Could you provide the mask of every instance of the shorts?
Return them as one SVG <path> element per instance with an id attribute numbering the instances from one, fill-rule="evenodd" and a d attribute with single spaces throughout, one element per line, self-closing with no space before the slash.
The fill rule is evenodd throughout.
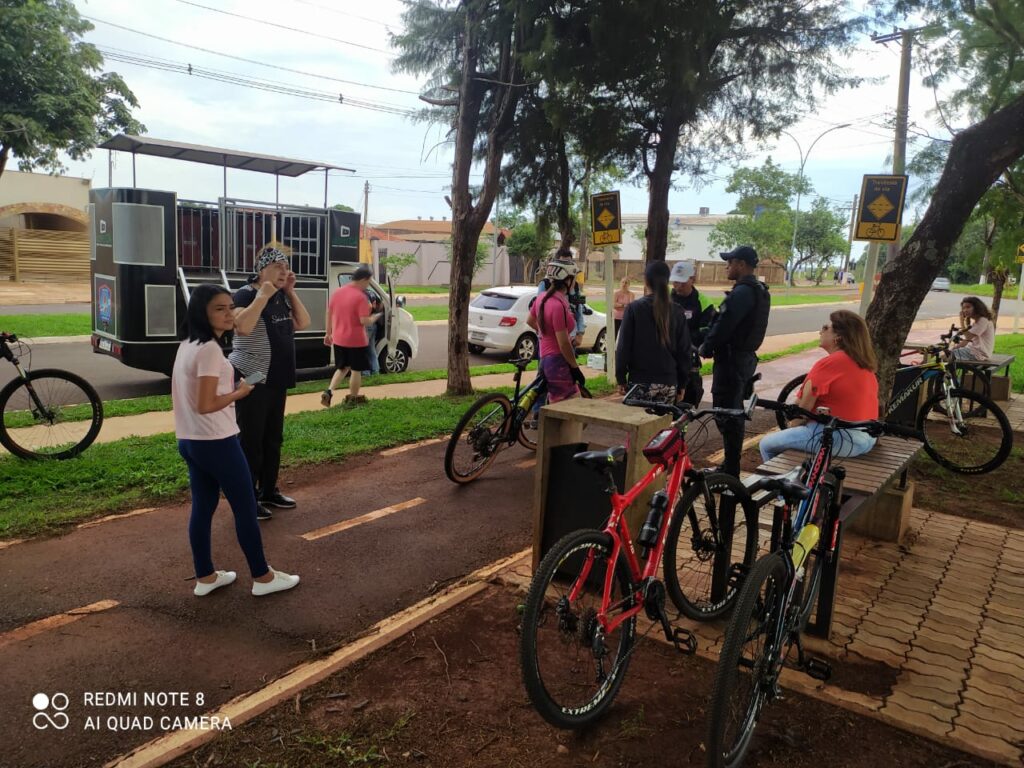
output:
<path id="1" fill-rule="evenodd" d="M 345 347 L 333 345 L 336 370 L 350 369 L 358 371 L 362 371 L 369 368 L 368 346 L 356 347 Z"/>

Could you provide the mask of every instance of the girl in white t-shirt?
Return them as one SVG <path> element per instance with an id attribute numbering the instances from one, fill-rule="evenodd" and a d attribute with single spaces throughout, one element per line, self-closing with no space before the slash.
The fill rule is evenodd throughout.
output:
<path id="1" fill-rule="evenodd" d="M 196 287 L 191 296 L 187 313 L 188 337 L 178 348 L 172 375 L 173 412 L 179 451 L 188 467 L 192 500 L 189 534 L 196 576 L 194 595 L 203 596 L 236 580 L 235 571 L 214 570 L 211 551 L 211 533 L 212 519 L 222 490 L 234 514 L 236 534 L 253 578 L 252 594 L 257 596 L 290 589 L 298 584 L 300 577 L 273 570 L 265 561 L 256 514 L 257 505 L 248 465 L 239 441 L 234 402 L 250 394 L 253 386 L 243 380 L 235 388 L 233 367 L 224 356 L 223 335 L 234 328 L 233 302 L 230 293 L 222 287 L 207 284 Z"/>
<path id="2" fill-rule="evenodd" d="M 961 301 L 961 320 L 964 327 L 963 334 L 963 340 L 954 347 L 952 352 L 954 359 L 968 361 L 981 361 L 988 360 L 993 353 L 995 329 L 991 313 L 985 304 L 978 297 L 967 297 Z"/>

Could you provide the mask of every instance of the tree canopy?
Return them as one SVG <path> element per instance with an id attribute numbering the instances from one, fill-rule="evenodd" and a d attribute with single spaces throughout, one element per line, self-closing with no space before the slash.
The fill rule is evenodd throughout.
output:
<path id="1" fill-rule="evenodd" d="M 62 170 L 61 151 L 73 159 L 81 159 L 103 141 L 118 132 L 141 133 L 145 130 L 130 114 L 138 102 L 118 73 L 101 73 L 103 58 L 95 47 L 80 39 L 93 26 L 81 18 L 71 0 L 0 0 L 0 175 L 12 153 L 18 158 L 19 168 L 26 171 L 39 167 L 55 172 Z"/>

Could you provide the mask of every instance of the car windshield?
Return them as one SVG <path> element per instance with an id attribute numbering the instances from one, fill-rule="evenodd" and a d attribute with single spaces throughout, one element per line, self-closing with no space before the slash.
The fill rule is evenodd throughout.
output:
<path id="1" fill-rule="evenodd" d="M 504 311 L 509 310 L 517 301 L 518 297 L 490 291 L 484 291 L 471 302 L 471 306 L 478 309 L 486 309 Z"/>

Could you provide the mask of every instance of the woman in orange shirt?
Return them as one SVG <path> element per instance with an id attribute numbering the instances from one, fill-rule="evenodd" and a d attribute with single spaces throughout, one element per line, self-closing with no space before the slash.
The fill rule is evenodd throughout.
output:
<path id="1" fill-rule="evenodd" d="M 848 310 L 840 310 L 832 313 L 820 332 L 820 346 L 829 354 L 816 362 L 807 375 L 799 396 L 798 405 L 810 411 L 820 407 L 828 408 L 832 415 L 847 421 L 877 419 L 879 412 L 878 400 L 877 361 L 866 324 L 860 316 Z M 790 422 L 790 428 L 766 435 L 759 444 L 763 462 L 789 449 L 816 453 L 820 444 L 821 424 L 800 419 Z M 840 430 L 835 433 L 833 454 L 836 458 L 859 456 L 871 450 L 877 440 L 860 430 Z"/>

